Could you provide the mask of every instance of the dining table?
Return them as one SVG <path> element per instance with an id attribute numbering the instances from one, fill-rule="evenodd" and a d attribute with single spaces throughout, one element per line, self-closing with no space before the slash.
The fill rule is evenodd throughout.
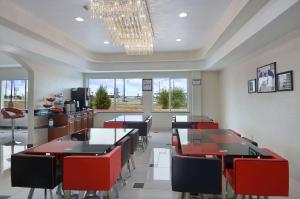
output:
<path id="1" fill-rule="evenodd" d="M 172 128 L 196 128 L 197 124 L 200 123 L 214 123 L 215 121 L 211 118 L 207 116 L 201 115 L 173 115 L 172 118 Z"/>

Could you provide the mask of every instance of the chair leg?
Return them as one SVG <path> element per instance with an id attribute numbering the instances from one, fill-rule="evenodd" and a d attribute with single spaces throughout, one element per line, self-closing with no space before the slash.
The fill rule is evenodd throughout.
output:
<path id="1" fill-rule="evenodd" d="M 132 154 L 130 160 L 131 160 L 132 166 L 134 170 L 136 169 L 134 159 Z"/>
<path id="2" fill-rule="evenodd" d="M 79 194 L 78 199 L 84 199 L 86 192 L 87 191 L 80 191 Z"/>
<path id="3" fill-rule="evenodd" d="M 69 190 L 64 190 L 64 199 L 70 199 L 71 197 L 71 191 Z"/>
<path id="4" fill-rule="evenodd" d="M 53 190 L 49 189 L 50 194 L 50 198 L 53 199 L 53 196 L 52 191 Z"/>
<path id="5" fill-rule="evenodd" d="M 131 172 L 130 163 L 128 159 L 127 164 L 127 168 L 129 172 L 129 177 L 131 177 Z"/>
<path id="6" fill-rule="evenodd" d="M 47 198 L 47 189 L 44 189 L 44 193 L 45 199 Z"/>
<path id="7" fill-rule="evenodd" d="M 56 194 L 62 196 L 63 195 L 62 192 L 62 183 L 58 184 L 56 192 Z"/>
<path id="8" fill-rule="evenodd" d="M 31 188 L 28 195 L 28 199 L 32 199 L 34 191 L 34 188 Z"/>
<path id="9" fill-rule="evenodd" d="M 112 195 L 110 190 L 108 191 L 107 192 L 108 199 L 112 199 Z"/>
<path id="10" fill-rule="evenodd" d="M 116 183 L 113 188 L 114 189 L 116 194 L 116 198 L 119 198 L 119 194 L 118 187 L 117 188 Z"/>

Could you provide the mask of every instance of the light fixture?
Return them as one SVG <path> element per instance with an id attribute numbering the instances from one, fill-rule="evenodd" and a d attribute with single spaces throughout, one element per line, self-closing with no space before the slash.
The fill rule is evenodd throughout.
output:
<path id="1" fill-rule="evenodd" d="M 107 27 L 114 45 L 119 45 L 124 47 L 127 54 L 132 55 L 144 55 L 153 53 L 153 45 L 154 35 L 148 8 L 147 1 L 145 0 L 91 0 L 90 9 L 91 7 L 91 17 L 94 19 L 99 19 L 103 21 Z"/>
<path id="2" fill-rule="evenodd" d="M 106 45 L 110 44 L 109 43 L 109 41 L 104 41 L 103 43 Z"/>
<path id="3" fill-rule="evenodd" d="M 183 41 L 179 38 L 175 40 L 177 41 L 175 42 L 179 42 Z"/>
<path id="4" fill-rule="evenodd" d="M 79 22 L 83 22 L 84 20 L 84 19 L 80 17 L 76 17 L 75 20 Z"/>
<path id="5" fill-rule="evenodd" d="M 178 15 L 181 19 L 182 18 L 187 17 L 187 13 L 185 12 L 183 12 Z"/>

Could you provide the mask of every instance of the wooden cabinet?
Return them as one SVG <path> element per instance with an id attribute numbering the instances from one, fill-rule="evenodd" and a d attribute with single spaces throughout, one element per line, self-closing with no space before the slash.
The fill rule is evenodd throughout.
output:
<path id="1" fill-rule="evenodd" d="M 87 128 L 88 128 L 88 113 L 82 113 L 81 120 L 81 128 L 84 128 L 82 129 Z"/>
<path id="2" fill-rule="evenodd" d="M 88 114 L 88 120 L 87 118 L 88 122 L 88 128 L 93 128 L 93 111 L 89 111 Z"/>
<path id="3" fill-rule="evenodd" d="M 48 129 L 48 141 L 51 141 L 58 138 L 69 134 L 69 130 L 68 125 L 64 125 L 64 126 L 57 127 L 53 127 Z"/>
<path id="4" fill-rule="evenodd" d="M 48 141 L 70 134 L 72 134 L 81 130 L 85 128 L 92 128 L 93 126 L 93 111 L 81 111 L 83 112 L 78 112 L 74 114 L 58 114 L 52 115 L 54 126 L 55 127 L 48 128 Z"/>

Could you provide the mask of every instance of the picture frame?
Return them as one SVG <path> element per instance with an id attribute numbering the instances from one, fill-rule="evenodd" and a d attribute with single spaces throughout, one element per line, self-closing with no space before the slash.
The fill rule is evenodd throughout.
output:
<path id="1" fill-rule="evenodd" d="M 256 93 L 256 79 L 250 79 L 252 80 L 248 80 L 248 92 L 249 94 L 254 93 Z"/>
<path id="2" fill-rule="evenodd" d="M 262 66 L 258 68 L 257 69 L 257 92 L 259 93 L 263 93 L 276 92 L 277 81 L 276 78 L 276 62 L 274 62 L 267 65 Z"/>
<path id="3" fill-rule="evenodd" d="M 192 85 L 201 85 L 201 79 L 192 79 Z"/>
<path id="4" fill-rule="evenodd" d="M 276 75 L 277 83 L 277 91 L 293 91 L 293 71 L 286 71 L 284 72 L 279 73 Z"/>
<path id="5" fill-rule="evenodd" d="M 142 90 L 145 91 L 152 91 L 152 79 L 143 79 L 142 82 Z"/>

